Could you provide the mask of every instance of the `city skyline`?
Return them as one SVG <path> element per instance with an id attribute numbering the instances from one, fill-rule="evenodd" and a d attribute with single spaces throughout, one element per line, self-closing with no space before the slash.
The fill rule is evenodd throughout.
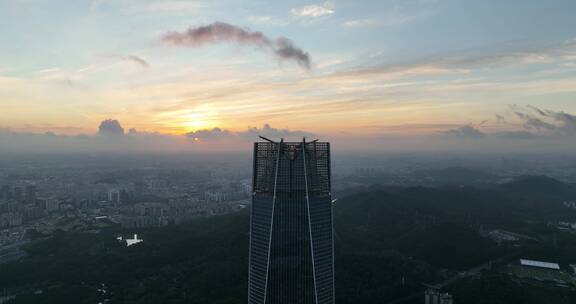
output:
<path id="1" fill-rule="evenodd" d="M 414 150 L 444 147 L 448 136 L 452 149 L 468 146 L 471 139 L 491 147 L 501 146 L 503 141 L 520 150 L 543 146 L 563 146 L 576 135 L 574 92 L 576 85 L 576 23 L 571 16 L 576 4 L 570 1 L 459 2 L 444 0 L 375 1 L 297 1 L 269 4 L 257 1 L 188 1 L 180 0 L 112 1 L 100 0 L 69 2 L 59 1 L 24 0 L 0 2 L 0 16 L 7 24 L 0 31 L 7 42 L 0 49 L 0 137 L 6 134 L 54 134 L 62 136 L 94 135 L 101 121 L 108 119 L 119 120 L 125 130 L 167 138 L 173 150 L 199 149 L 188 147 L 193 143 L 241 137 L 247 143 L 255 139 L 240 136 L 249 132 L 273 136 L 280 130 L 279 138 L 285 135 L 317 134 L 338 144 L 351 140 L 372 143 L 375 151 L 388 149 L 383 140 L 399 144 L 387 145 Z M 13 146 L 19 142 L 13 135 L 11 140 L 1 139 Z M 574 149 L 573 144 L 558 150 Z"/>

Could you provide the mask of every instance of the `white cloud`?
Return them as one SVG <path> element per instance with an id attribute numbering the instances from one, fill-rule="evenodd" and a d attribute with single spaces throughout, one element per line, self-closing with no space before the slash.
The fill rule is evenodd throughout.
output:
<path id="1" fill-rule="evenodd" d="M 328 1 L 320 5 L 308 5 L 298 9 L 292 9 L 291 12 L 294 16 L 301 17 L 313 18 L 325 16 L 334 14 L 335 12 L 334 8 L 334 4 Z"/>
<path id="2" fill-rule="evenodd" d="M 378 20 L 372 19 L 355 19 L 353 20 L 345 21 L 343 25 L 349 27 L 368 27 L 375 26 L 379 25 L 379 24 Z"/>

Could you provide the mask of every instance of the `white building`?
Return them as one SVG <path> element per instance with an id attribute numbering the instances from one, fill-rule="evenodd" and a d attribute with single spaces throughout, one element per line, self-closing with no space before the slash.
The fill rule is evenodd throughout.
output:
<path id="1" fill-rule="evenodd" d="M 133 239 L 126 238 L 125 241 L 126 239 L 127 246 L 130 246 L 143 242 L 143 239 L 138 239 L 138 238 L 137 234 L 134 234 Z"/>
<path id="2" fill-rule="evenodd" d="M 555 263 L 546 262 L 531 260 L 525 259 L 521 259 L 520 262 L 521 265 L 524 266 L 534 267 L 539 268 L 555 270 L 560 270 L 560 268 L 559 264 Z"/>

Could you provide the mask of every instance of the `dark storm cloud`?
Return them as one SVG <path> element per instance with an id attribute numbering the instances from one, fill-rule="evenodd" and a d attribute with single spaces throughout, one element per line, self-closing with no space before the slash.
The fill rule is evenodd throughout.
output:
<path id="1" fill-rule="evenodd" d="M 117 120 L 107 119 L 100 123 L 99 128 L 98 134 L 102 136 L 123 136 L 124 134 L 124 130 L 123 128 Z"/>
<path id="2" fill-rule="evenodd" d="M 310 57 L 308 53 L 297 47 L 289 39 L 282 37 L 275 39 L 269 38 L 262 33 L 257 31 L 252 31 L 229 24 L 221 22 L 215 22 L 208 25 L 196 27 L 192 27 L 183 32 L 168 32 L 161 37 L 162 42 L 175 46 L 197 48 L 208 44 L 225 43 L 235 43 L 245 45 L 251 45 L 272 53 L 277 57 L 284 60 L 291 60 L 295 62 L 305 69 L 310 69 Z"/>

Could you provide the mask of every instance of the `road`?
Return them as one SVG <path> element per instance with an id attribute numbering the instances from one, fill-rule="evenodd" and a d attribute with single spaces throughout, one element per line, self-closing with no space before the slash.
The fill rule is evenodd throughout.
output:
<path id="1" fill-rule="evenodd" d="M 500 264 L 513 258 L 517 258 L 520 254 L 519 252 L 515 252 L 489 261 L 480 265 L 458 273 L 451 277 L 439 283 L 433 285 L 429 285 L 423 284 L 427 287 L 430 287 L 438 289 L 441 289 L 446 287 L 461 279 L 473 276 L 480 274 L 484 270 L 488 270 L 494 265 Z M 398 304 L 421 297 L 423 297 L 423 290 L 416 293 L 397 299 L 391 301 L 387 304 Z"/>

